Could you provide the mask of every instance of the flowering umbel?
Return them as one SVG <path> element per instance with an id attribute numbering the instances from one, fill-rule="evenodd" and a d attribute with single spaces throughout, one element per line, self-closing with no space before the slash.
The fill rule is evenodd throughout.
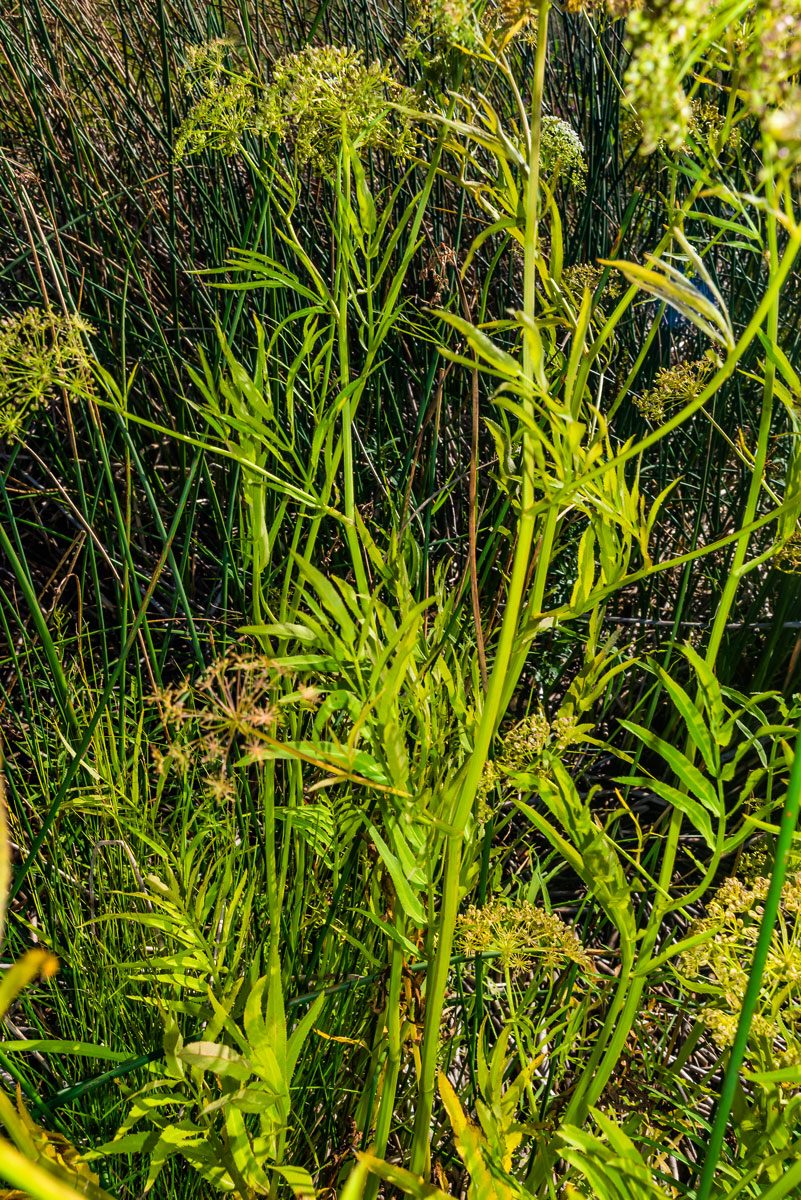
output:
<path id="1" fill-rule="evenodd" d="M 779 160 L 797 161 L 801 144 L 801 88 L 797 82 L 801 69 L 801 0 L 760 0 L 754 16 L 754 34 L 749 61 L 750 107 L 761 119 L 763 133 L 776 144 Z"/>
<path id="2" fill-rule="evenodd" d="M 578 263 L 567 267 L 562 271 L 561 285 L 568 293 L 574 304 L 580 307 L 585 289 L 595 294 L 601 282 L 605 272 L 603 267 L 590 263 Z M 604 291 L 606 296 L 613 299 L 621 294 L 621 284 L 618 278 L 611 276 L 606 282 Z"/>
<path id="3" fill-rule="evenodd" d="M 778 550 L 774 560 L 774 565 L 780 570 L 789 574 L 801 574 L 801 531 L 795 529 Z"/>
<path id="4" fill-rule="evenodd" d="M 236 73 L 225 64 L 234 56 L 235 48 L 229 39 L 218 38 L 201 45 L 191 45 L 186 48 L 186 63 L 179 79 L 186 91 L 199 90 L 201 94 L 179 129 L 175 146 L 175 157 L 179 160 L 190 154 L 196 154 L 208 149 L 231 155 L 239 150 L 242 138 L 252 127 L 258 82 L 248 69 Z"/>
<path id="5" fill-rule="evenodd" d="M 19 436 L 29 415 L 45 404 L 61 390 L 78 395 L 88 395 L 92 389 L 91 357 L 84 339 L 95 330 L 77 314 L 58 314 L 50 310 L 33 307 L 0 323 L 0 434 L 11 440 Z"/>
<path id="6" fill-rule="evenodd" d="M 566 962 L 574 962 L 586 972 L 592 972 L 592 962 L 574 930 L 556 914 L 537 907 L 529 902 L 510 904 L 499 898 L 480 907 L 471 905 L 459 920 L 458 939 L 461 951 L 466 955 L 496 953 L 503 966 L 513 971 L 524 971 L 539 963 L 552 970 L 564 966 Z"/>
<path id="7" fill-rule="evenodd" d="M 702 942 L 681 955 L 679 970 L 687 981 L 700 981 L 700 990 L 709 997 L 701 1017 L 719 1046 L 731 1045 L 738 1024 L 770 881 L 759 875 L 748 883 L 736 876 L 726 879 L 710 901 L 706 917 L 696 922 L 689 930 L 690 936 L 707 935 Z M 783 887 L 776 928 L 772 936 L 761 987 L 759 1005 L 751 1024 L 749 1036 L 749 1052 L 764 1066 L 774 1066 L 773 1053 L 798 1057 L 801 1046 L 801 873 L 790 873 Z"/>
<path id="8" fill-rule="evenodd" d="M 310 165 L 321 174 L 331 174 L 335 168 L 343 135 L 364 149 L 385 149 L 399 157 L 411 151 L 413 144 L 410 128 L 391 119 L 391 102 L 401 97 L 402 89 L 390 71 L 379 63 L 366 64 L 359 52 L 338 46 L 307 47 L 298 53 L 288 56 L 276 63 L 271 82 L 257 108 L 254 124 L 256 131 L 266 136 L 275 135 L 292 143 L 299 161 Z"/>
<path id="9" fill-rule="evenodd" d="M 217 75 L 211 75 L 204 82 L 204 94 L 194 106 L 179 131 L 175 147 L 175 156 L 179 160 L 189 154 L 197 154 L 207 149 L 216 150 L 227 155 L 233 155 L 239 150 L 243 135 L 253 128 L 254 112 L 254 101 L 252 88 L 247 80 L 239 78 L 224 84 Z"/>
<path id="10" fill-rule="evenodd" d="M 673 151 L 686 147 L 688 131 L 696 141 L 715 142 L 727 124 L 708 101 L 696 102 L 696 114 L 684 88 L 684 78 L 703 78 L 706 84 L 728 72 L 737 80 L 737 95 L 761 121 L 763 132 L 779 146 L 778 159 L 796 161 L 801 140 L 801 89 L 797 83 L 801 68 L 801 0 L 756 0 L 735 19 L 727 21 L 723 0 L 646 0 L 629 14 L 627 26 L 632 57 L 626 77 L 627 100 L 641 121 L 643 130 L 642 153 L 649 154 L 659 145 Z M 698 70 L 703 58 L 706 70 Z"/>
<path id="11" fill-rule="evenodd" d="M 801 73 L 801 0 L 762 0 L 754 6 L 753 35 L 748 62 L 751 91 L 751 106 L 758 112 L 783 106 L 790 96 L 798 94 L 791 81 Z"/>
<path id="12" fill-rule="evenodd" d="M 714 365 L 711 359 L 706 359 L 677 364 L 672 367 L 659 369 L 656 374 L 653 387 L 640 397 L 635 398 L 634 403 L 645 418 L 656 424 L 664 422 L 673 410 L 690 402 L 699 394 Z"/>
<path id="13" fill-rule="evenodd" d="M 243 137 L 249 133 L 292 143 L 299 163 L 311 165 L 318 173 L 330 175 L 335 171 L 343 136 L 365 149 L 384 149 L 398 156 L 408 154 L 414 146 L 409 125 L 391 118 L 392 102 L 402 98 L 403 90 L 391 72 L 380 63 L 366 63 L 358 51 L 336 46 L 309 47 L 278 60 L 267 85 L 247 68 L 236 70 L 226 67 L 226 57 L 234 53 L 230 41 L 218 39 L 206 45 L 189 47 L 183 79 L 202 93 L 179 130 L 175 152 L 178 158 L 212 148 L 231 155 L 241 147 Z"/>
<path id="14" fill-rule="evenodd" d="M 568 123 L 555 116 L 549 115 L 542 118 L 540 159 L 543 172 L 549 175 L 559 175 L 567 179 L 578 190 L 584 190 L 587 171 L 583 144 L 577 134 Z"/>
<path id="15" fill-rule="evenodd" d="M 681 60 L 703 22 L 709 18 L 711 6 L 709 0 L 647 0 L 641 7 L 635 8 L 629 15 L 627 27 L 632 57 L 625 79 L 627 100 L 642 123 L 643 139 L 640 152 L 648 155 L 661 143 L 671 150 L 678 150 L 685 143 L 693 113 L 681 82 Z"/>
<path id="16" fill-rule="evenodd" d="M 236 647 L 208 668 L 194 684 L 187 681 L 160 689 L 154 697 L 166 726 L 171 730 L 172 740 L 166 753 L 156 752 L 156 764 L 161 774 L 171 766 L 183 771 L 198 766 L 207 796 L 220 805 L 235 795 L 234 771 L 244 756 L 256 757 L 264 739 L 279 723 L 279 713 L 274 703 L 275 685 L 280 673 L 270 658 Z"/>

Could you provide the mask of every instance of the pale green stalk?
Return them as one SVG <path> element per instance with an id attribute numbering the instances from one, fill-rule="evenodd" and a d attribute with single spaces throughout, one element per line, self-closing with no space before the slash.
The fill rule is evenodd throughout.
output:
<path id="1" fill-rule="evenodd" d="M 763 976 L 780 907 L 783 887 L 792 849 L 793 839 L 798 821 L 801 792 L 801 731 L 794 746 L 794 759 L 786 798 L 782 805 L 781 819 L 769 889 L 763 905 L 763 913 L 751 968 L 736 1031 L 719 1098 L 696 1195 L 697 1200 L 708 1200 L 716 1174 L 739 1079 L 739 1073 L 746 1055 L 750 1027 L 758 1006 Z"/>
<path id="2" fill-rule="evenodd" d="M 437 947 L 426 981 L 426 1009 L 422 1044 L 419 1089 L 410 1162 L 411 1172 L 420 1175 L 427 1171 L 440 1028 L 459 902 L 459 882 L 465 824 L 471 812 L 492 739 L 503 714 L 502 702 L 507 691 L 507 674 L 517 635 L 536 524 L 534 513 L 536 466 L 533 438 L 523 425 L 521 505 L 516 548 L 496 654 L 472 754 L 464 780 L 456 795 L 454 812 L 449 823 Z M 535 302 L 541 116 L 548 34 L 549 0 L 540 0 L 538 11 L 538 34 L 532 95 L 531 143 L 526 201 L 524 305 L 526 314 L 534 316 Z M 523 378 L 530 392 L 532 408 L 535 386 L 545 390 L 543 362 L 538 341 L 523 334 Z M 543 590 L 548 561 L 543 553 L 538 563 L 537 575 Z"/>
<path id="3" fill-rule="evenodd" d="M 403 284 L 417 250 L 420 231 L 438 169 L 443 145 L 443 134 L 440 133 L 435 144 L 401 261 L 383 298 L 377 328 L 371 323 L 371 338 L 360 374 L 347 400 L 347 415 L 343 413 L 344 438 L 333 447 L 331 471 L 321 494 L 321 503 L 327 508 L 327 502 L 345 445 L 346 439 L 349 443 L 350 469 L 345 466 L 346 514 L 348 518 L 348 489 L 350 485 L 352 508 L 350 516 L 355 517 L 355 499 L 352 494 L 353 482 L 352 459 L 352 424 L 361 397 L 381 347 L 392 326 L 392 321 Z M 340 353 L 345 352 L 345 374 L 348 375 L 347 336 L 347 303 L 343 303 L 343 282 L 340 278 L 338 301 L 335 308 Z M 313 520 L 306 542 L 303 558 L 310 562 L 323 517 L 319 513 Z M 298 583 L 290 611 L 296 611 L 302 592 L 302 584 Z M 341 237 L 347 234 L 346 222 L 340 216 L 339 227 Z M 373 301 L 371 293 L 368 298 L 372 319 Z M 354 537 L 358 537 L 354 519 L 351 527 Z M 347 276 L 344 281 L 345 299 L 347 301 Z M 453 110 L 455 99 L 449 103 L 449 114 Z M 356 560 L 362 564 L 360 549 Z M 349 160 L 346 168 L 350 175 Z M 348 181 L 348 199 L 350 186 Z"/>
<path id="4" fill-rule="evenodd" d="M 386 1010 L 387 1053 L 373 1151 L 377 1158 L 385 1157 L 394 1112 L 401 1058 L 401 1027 L 400 1010 L 402 977 L 404 958 L 402 946 L 393 940 L 390 953 L 391 965 Z M 376 1200 L 380 1181 L 378 1176 L 371 1176 L 365 1191 L 364 1200 Z M 404 925 L 403 915 L 401 911 L 396 918 L 396 929 L 403 935 Z"/>
<path id="5" fill-rule="evenodd" d="M 350 202 L 351 184 L 351 171 L 350 160 L 344 136 L 340 158 L 341 168 L 341 186 L 338 201 L 338 219 L 337 224 L 339 237 L 338 264 L 339 285 L 337 330 L 338 334 L 340 389 L 345 390 L 350 382 L 348 334 L 349 270 L 345 246 L 349 233 L 347 225 L 347 208 Z M 346 523 L 345 532 L 353 566 L 357 589 L 363 596 L 369 593 L 356 522 L 352 433 L 354 398 L 348 393 L 343 406 L 342 420 L 343 469 L 344 475 L 344 504 Z"/>

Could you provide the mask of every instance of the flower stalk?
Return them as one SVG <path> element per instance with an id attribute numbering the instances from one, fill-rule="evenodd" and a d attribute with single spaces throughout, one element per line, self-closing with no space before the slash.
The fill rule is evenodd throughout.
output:
<path id="1" fill-rule="evenodd" d="M 516 547 L 499 638 L 476 738 L 466 773 L 456 789 L 446 842 L 442 902 L 439 915 L 437 946 L 426 983 L 426 1005 L 418 1099 L 409 1165 L 413 1174 L 427 1174 L 430 1160 L 430 1130 L 441 1023 L 460 897 L 459 886 L 465 827 L 475 799 L 490 746 L 504 711 L 503 700 L 510 692 L 508 674 L 517 636 L 537 521 L 534 511 L 537 469 L 534 439 L 525 426 L 523 431 L 521 505 Z M 533 320 L 536 298 L 540 157 L 543 97 L 548 38 L 549 0 L 539 0 L 537 45 L 531 103 L 531 142 L 526 193 L 524 263 L 524 310 Z M 527 328 L 523 337 L 523 382 L 531 410 L 536 390 L 546 391 L 543 354 L 535 326 L 532 334 Z M 549 556 L 542 553 L 537 567 L 538 588 L 543 591 Z"/>

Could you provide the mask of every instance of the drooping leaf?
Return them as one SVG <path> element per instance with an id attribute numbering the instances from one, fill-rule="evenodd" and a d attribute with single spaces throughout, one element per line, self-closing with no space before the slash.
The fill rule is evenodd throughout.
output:
<path id="1" fill-rule="evenodd" d="M 252 1065 L 241 1055 L 225 1044 L 203 1041 L 184 1044 L 177 1057 L 189 1067 L 207 1070 L 222 1077 L 228 1076 L 242 1080 L 249 1078 L 253 1072 Z"/>
<path id="2" fill-rule="evenodd" d="M 721 802 L 715 787 L 687 757 L 681 750 L 638 724 L 627 720 L 620 720 L 621 726 L 633 734 L 649 749 L 659 754 L 686 788 L 693 795 L 714 815 L 719 815 L 721 810 Z"/>
<path id="3" fill-rule="evenodd" d="M 513 1200 L 515 1194 L 509 1182 L 492 1169 L 486 1153 L 486 1140 L 480 1128 L 467 1118 L 454 1089 L 445 1075 L 439 1074 L 439 1088 L 441 1097 L 452 1127 L 456 1149 L 463 1161 L 470 1177 L 468 1193 L 470 1200 Z"/>

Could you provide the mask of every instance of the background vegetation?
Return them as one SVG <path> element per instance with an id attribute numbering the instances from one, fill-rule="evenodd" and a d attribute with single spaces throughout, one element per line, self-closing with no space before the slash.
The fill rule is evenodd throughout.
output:
<path id="1" fill-rule="evenodd" d="M 801 6 L 769 0 L 403 4 L 166 0 L 27 0 L 0 13 L 0 619 L 0 693 L 7 823 L 0 885 L 5 911 L 0 1172 L 18 1197 L 238 1196 L 476 1198 L 794 1196 L 801 1188 L 800 870 L 793 842 L 798 802 L 800 412 L 797 169 L 801 147 Z"/>

